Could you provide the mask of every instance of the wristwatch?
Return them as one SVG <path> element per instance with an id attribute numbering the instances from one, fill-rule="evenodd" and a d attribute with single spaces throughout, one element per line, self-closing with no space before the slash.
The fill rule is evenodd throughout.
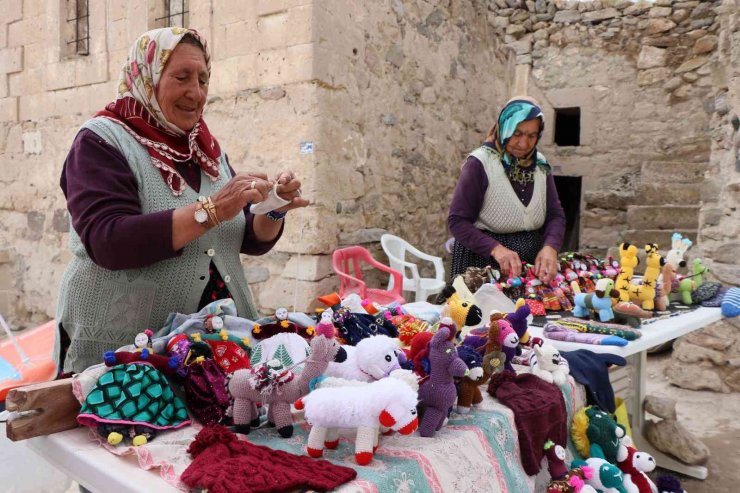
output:
<path id="1" fill-rule="evenodd" d="M 205 197 L 200 196 L 198 200 L 194 214 L 194 218 L 197 223 L 208 228 L 209 224 L 209 216 L 204 206 L 205 201 Z"/>

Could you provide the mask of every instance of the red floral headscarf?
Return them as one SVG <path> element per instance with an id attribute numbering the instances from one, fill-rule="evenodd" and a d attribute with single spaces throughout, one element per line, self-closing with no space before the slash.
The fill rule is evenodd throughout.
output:
<path id="1" fill-rule="evenodd" d="M 219 177 L 219 160 L 221 153 L 219 144 L 209 131 L 202 116 L 190 132 L 185 132 L 166 119 L 156 98 L 154 89 L 157 85 L 171 53 L 187 33 L 202 43 L 207 68 L 210 74 L 210 55 L 206 41 L 196 30 L 177 27 L 149 30 L 139 37 L 132 47 L 120 74 L 117 98 L 95 115 L 108 118 L 119 124 L 141 144 L 146 147 L 154 166 L 158 168 L 162 176 L 174 195 L 179 196 L 186 183 L 175 167 L 174 162 L 186 162 L 192 160 L 215 182 Z"/>

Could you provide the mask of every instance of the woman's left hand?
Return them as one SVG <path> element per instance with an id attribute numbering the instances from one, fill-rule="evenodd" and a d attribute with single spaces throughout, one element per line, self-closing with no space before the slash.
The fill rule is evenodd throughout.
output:
<path id="1" fill-rule="evenodd" d="M 277 193 L 282 199 L 291 201 L 292 202 L 276 210 L 278 212 L 286 212 L 293 209 L 309 206 L 310 202 L 306 199 L 302 198 L 300 189 L 301 183 L 292 171 L 285 171 L 280 173 L 279 173 L 276 179 L 277 187 Z"/>
<path id="2" fill-rule="evenodd" d="M 549 284 L 554 278 L 558 271 L 558 262 L 557 260 L 558 252 L 552 247 L 545 244 L 538 254 L 535 261 L 534 274 L 545 284 Z"/>

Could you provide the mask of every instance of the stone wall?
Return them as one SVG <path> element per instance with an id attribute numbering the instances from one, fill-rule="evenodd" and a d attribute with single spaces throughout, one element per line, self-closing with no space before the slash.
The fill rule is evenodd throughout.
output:
<path id="1" fill-rule="evenodd" d="M 719 25 L 712 2 L 658 0 L 653 4 L 619 2 L 530 1 L 494 0 L 489 22 L 515 53 L 520 86 L 542 101 L 549 125 L 543 138 L 543 150 L 556 167 L 556 174 L 582 176 L 584 192 L 581 225 L 581 250 L 593 250 L 603 255 L 606 249 L 624 240 L 639 244 L 651 240 L 665 247 L 671 234 L 676 229 L 696 240 L 703 177 L 709 159 L 708 122 L 705 99 L 712 91 L 712 74 L 717 69 L 712 57 L 717 45 Z M 554 141 L 554 108 L 581 107 L 581 146 L 557 146 Z"/>

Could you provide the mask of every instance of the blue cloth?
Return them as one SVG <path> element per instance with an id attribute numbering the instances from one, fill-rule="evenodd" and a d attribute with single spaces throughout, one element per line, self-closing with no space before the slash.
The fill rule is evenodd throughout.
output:
<path id="1" fill-rule="evenodd" d="M 728 318 L 737 317 L 740 313 L 740 288 L 732 287 L 727 292 L 724 297 L 722 301 L 721 308 L 722 315 Z"/>
<path id="2" fill-rule="evenodd" d="M 588 403 L 596 405 L 606 412 L 614 413 L 616 409 L 614 393 L 609 378 L 608 369 L 610 365 L 625 366 L 626 360 L 622 357 L 617 355 L 605 353 L 595 353 L 588 350 L 582 349 L 568 352 L 561 351 L 561 355 L 568 361 L 570 368 L 570 373 L 577 382 L 582 384 L 586 388 Z"/>

